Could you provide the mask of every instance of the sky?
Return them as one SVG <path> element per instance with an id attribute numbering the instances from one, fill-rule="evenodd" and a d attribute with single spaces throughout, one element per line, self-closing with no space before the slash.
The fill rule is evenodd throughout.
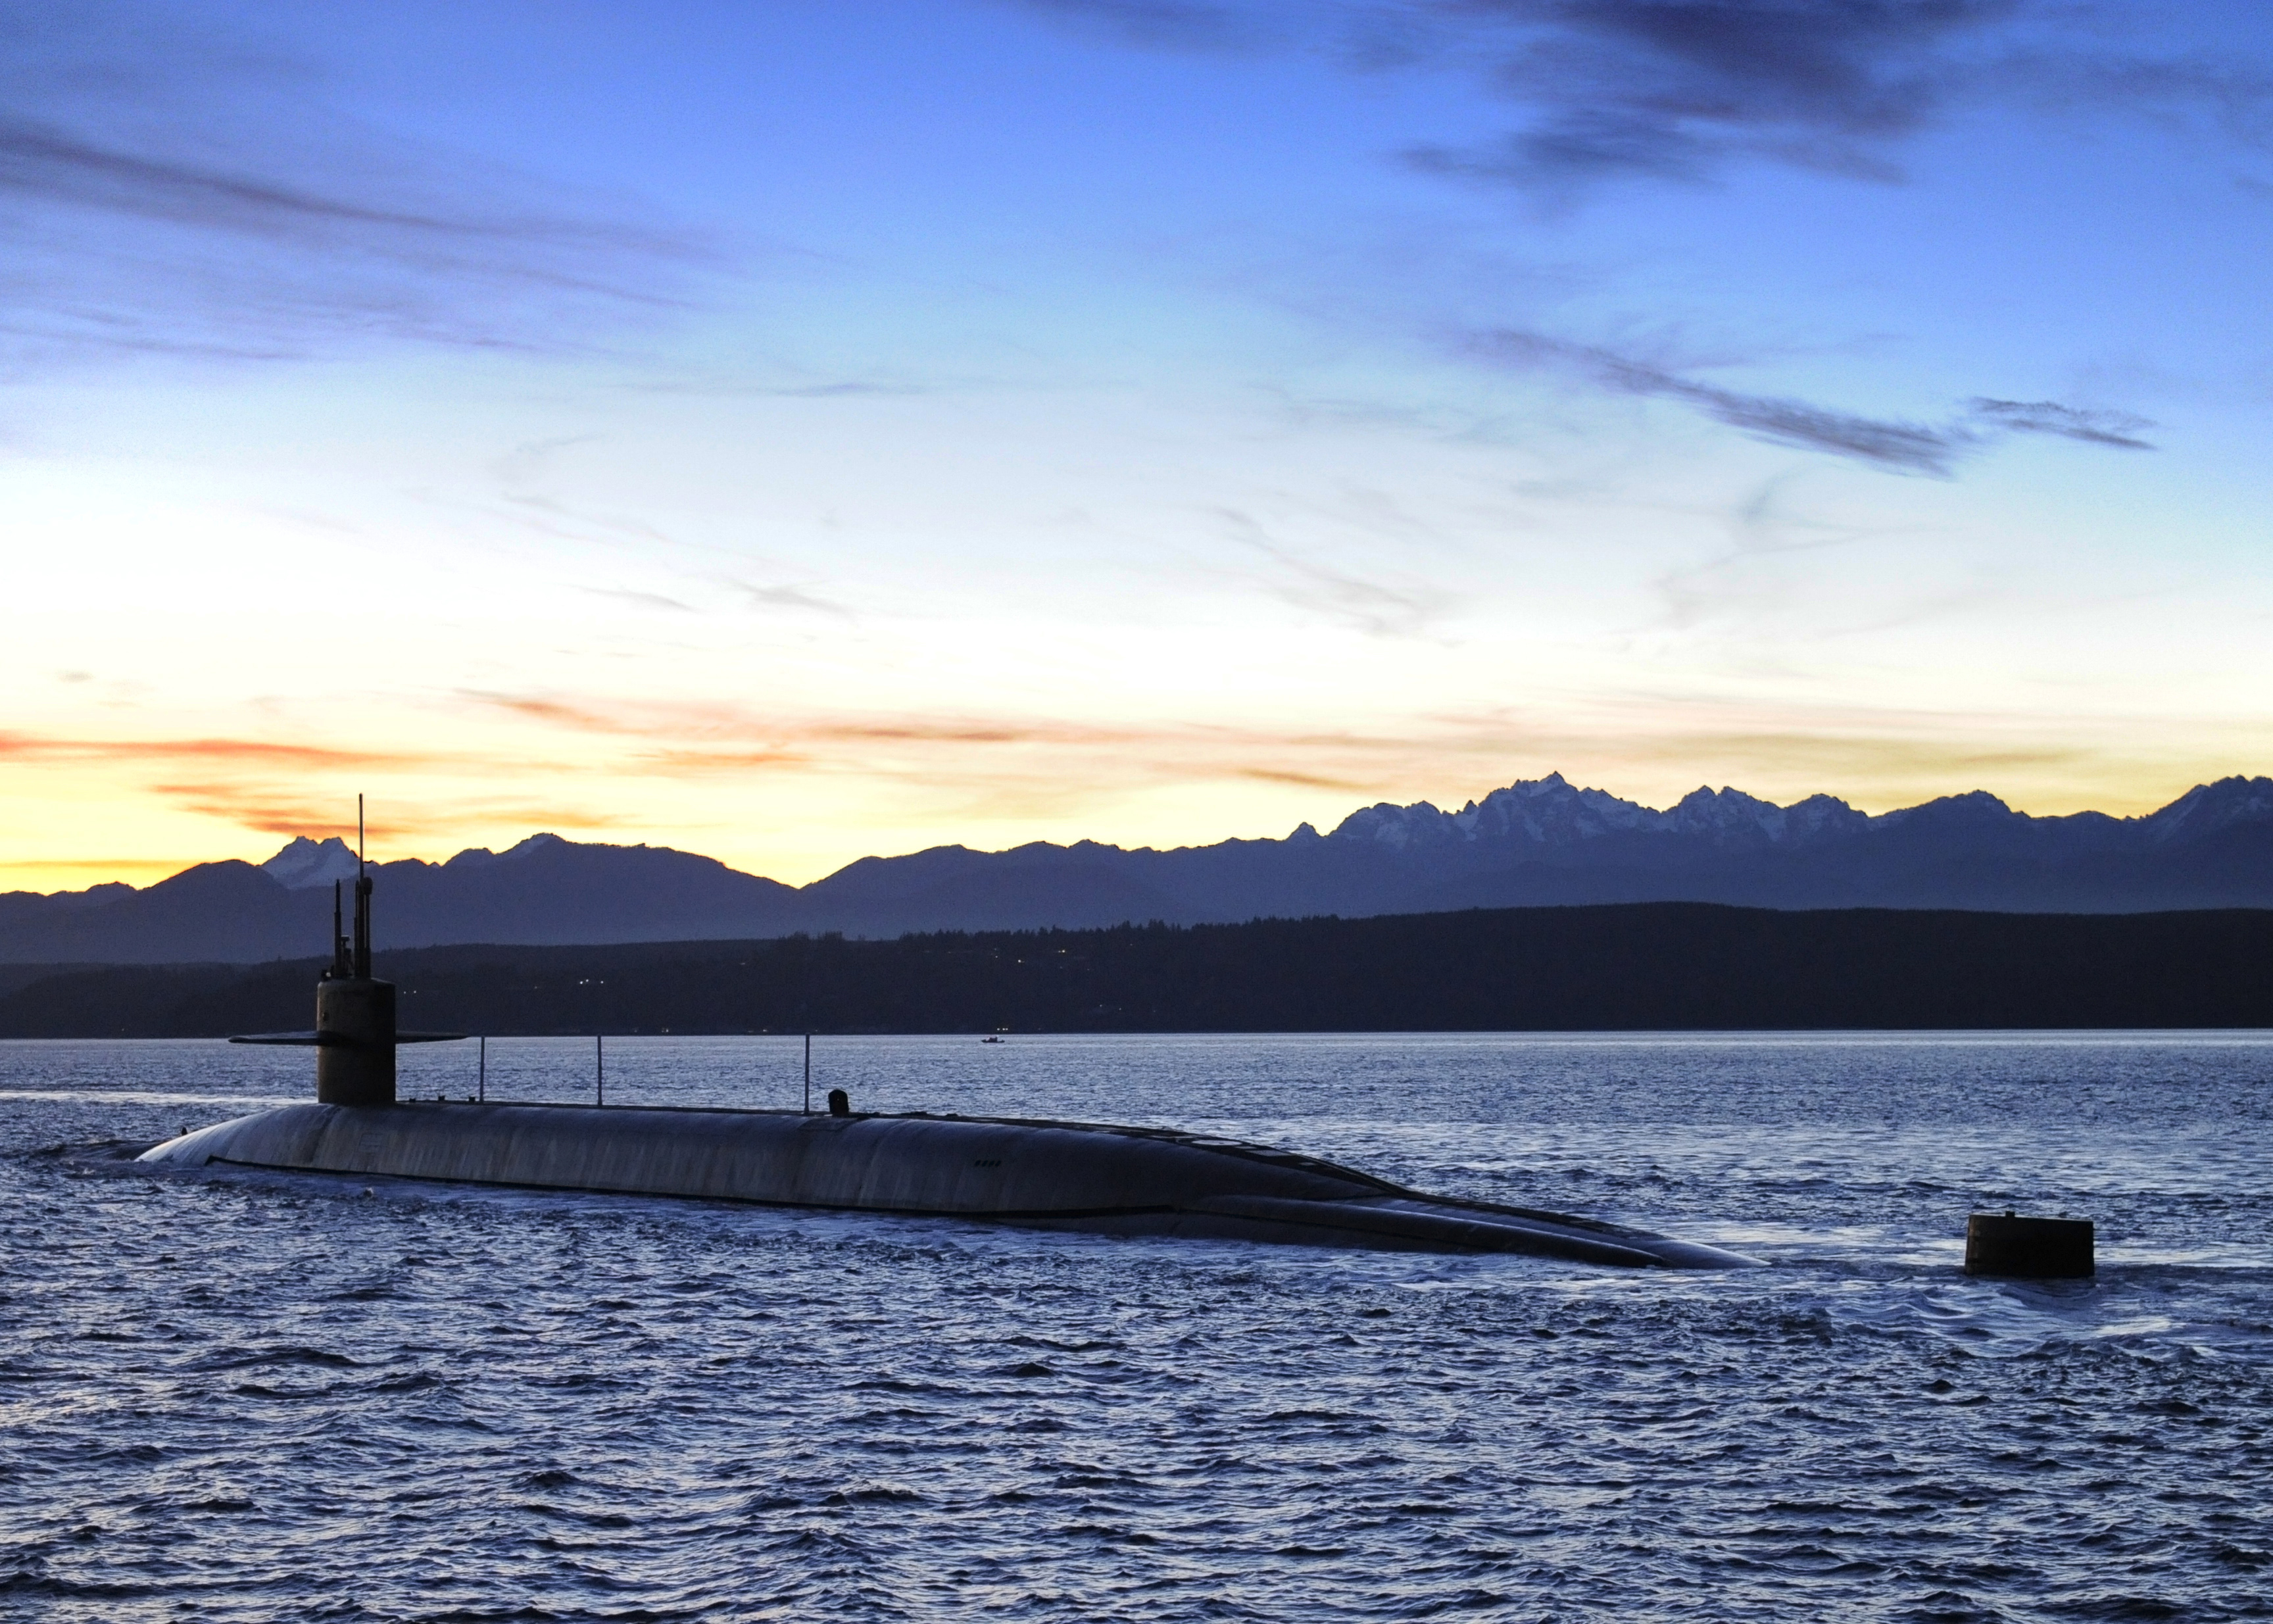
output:
<path id="1" fill-rule="evenodd" d="M 1654 806 L 1723 783 L 1782 802 L 1827 792 L 1872 812 L 1979 788 L 2032 813 L 2149 811 L 2205 779 L 2272 771 L 2273 17 L 2248 0 L 2140 7 L 2022 0 L 722 0 L 0 4 L 0 891 L 80 889 L 346 831 L 366 793 L 374 858 L 440 857 L 532 833 L 676 846 L 796 883 L 869 853 L 1083 838 L 1161 846 L 1283 833 L 1381 801 L 1452 805 L 1550 771 Z"/>

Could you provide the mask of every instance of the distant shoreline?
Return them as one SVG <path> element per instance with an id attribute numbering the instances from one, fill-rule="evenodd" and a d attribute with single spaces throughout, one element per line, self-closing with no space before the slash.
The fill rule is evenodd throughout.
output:
<path id="1" fill-rule="evenodd" d="M 1542 1031 L 2134 1030 L 2273 1027 L 2273 909 L 2119 914 L 2033 914 L 1867 909 L 1800 912 L 1688 903 L 1652 903 L 1095 929 L 925 934 L 874 942 L 830 936 L 584 946 L 451 945 L 379 954 L 379 973 L 399 982 L 406 1025 L 503 1035 L 786 1033 L 873 1034 Z M 306 1025 L 319 959 L 253 965 L 17 968 L 0 989 L 0 1038 L 205 1038 Z"/>

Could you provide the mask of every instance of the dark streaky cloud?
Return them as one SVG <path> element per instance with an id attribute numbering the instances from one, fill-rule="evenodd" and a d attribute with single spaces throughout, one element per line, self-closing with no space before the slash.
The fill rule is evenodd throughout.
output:
<path id="1" fill-rule="evenodd" d="M 1619 174 L 1701 180 L 1733 156 L 1763 157 L 1824 170 L 1884 180 L 1899 175 L 1883 147 L 1917 131 L 1977 80 L 1969 47 L 2022 10 L 2017 0 L 1475 0 L 1435 11 L 1448 54 L 1482 56 L 1490 84 L 1511 99 L 1538 109 L 1534 120 L 1481 153 L 1417 148 L 1411 155 L 1422 167 L 1498 178 L 1555 193 Z"/>
<path id="2" fill-rule="evenodd" d="M 1900 143 L 1965 106 L 1999 103 L 2065 114 L 2103 110 L 2206 115 L 2241 139 L 2266 138 L 2273 79 L 2234 62 L 2087 43 L 2077 8 L 2057 0 L 1251 0 L 1206 5 L 1168 0 L 1023 0 L 1031 10 L 1084 19 L 1139 43 L 1202 49 L 1279 41 L 1327 52 L 1363 71 L 1445 71 L 1467 74 L 1519 110 L 1504 135 L 1477 145 L 1414 144 L 1403 157 L 1422 170 L 1518 186 L 1551 202 L 1567 204 L 1602 183 L 1631 177 L 1704 183 L 1734 162 L 1764 161 L 1880 182 L 1901 180 Z"/>
<path id="3" fill-rule="evenodd" d="M 2026 403 L 1984 398 L 1968 402 L 1964 416 L 1940 425 L 1857 415 L 1785 397 L 1743 393 L 1687 378 L 1668 367 L 1607 350 L 1529 332 L 1507 330 L 1474 335 L 1469 342 L 1474 352 L 1505 366 L 1526 371 L 1552 371 L 1579 378 L 1616 394 L 1673 400 L 1759 439 L 1842 457 L 1896 472 L 1947 477 L 1960 459 L 2004 433 L 2039 432 L 2128 449 L 2152 448 L 2135 433 L 2150 424 L 2131 414 L 2038 402 Z"/>
<path id="4" fill-rule="evenodd" d="M 1473 345 L 1480 354 L 1512 367 L 1529 371 L 1557 371 L 1579 377 L 1617 394 L 1676 399 L 1719 421 L 1765 440 L 1858 460 L 1897 471 L 1947 475 L 1955 458 L 1977 438 L 1963 427 L 1943 428 L 1844 413 L 1785 398 L 1743 394 L 1682 377 L 1665 368 L 1605 350 L 1527 332 L 1504 331 L 1476 336 Z"/>
<path id="5" fill-rule="evenodd" d="M 0 347 L 21 361 L 109 350 L 271 358 L 379 339 L 491 348 L 564 349 L 678 303 L 707 254 L 689 238 L 521 177 L 491 172 L 461 154 L 416 154 L 401 138 L 362 124 L 329 102 L 312 67 L 258 54 L 191 22 L 194 11 L 163 11 L 129 0 L 91 0 L 84 5 L 11 8 L 0 20 L 0 211 L 11 234 L 10 277 L 0 291 Z"/>
<path id="6" fill-rule="evenodd" d="M 2101 445 L 2128 449 L 2152 449 L 2150 443 L 2137 437 L 2138 432 L 2153 425 L 2148 419 L 2121 411 L 2073 408 L 2050 402 L 2024 402 L 1977 397 L 1968 404 L 1976 417 L 2011 432 L 2049 433 Z"/>

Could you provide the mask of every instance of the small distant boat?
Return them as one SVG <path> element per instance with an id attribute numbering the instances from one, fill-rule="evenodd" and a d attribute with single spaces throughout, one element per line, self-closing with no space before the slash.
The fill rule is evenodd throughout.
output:
<path id="1" fill-rule="evenodd" d="M 980 1040 L 981 1043 L 993 1044 L 998 1044 L 1002 1042 L 1003 1039 L 997 1035 L 988 1034 Z"/>

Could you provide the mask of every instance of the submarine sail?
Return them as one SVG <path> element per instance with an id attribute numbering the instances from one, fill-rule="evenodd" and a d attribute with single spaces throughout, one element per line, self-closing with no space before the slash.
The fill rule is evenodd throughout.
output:
<path id="1" fill-rule="evenodd" d="M 387 1106 L 396 1101 L 396 1048 L 402 1043 L 463 1040 L 464 1034 L 401 1031 L 397 1025 L 397 988 L 371 975 L 371 899 L 374 884 L 365 868 L 363 798 L 358 795 L 354 927 L 352 939 L 341 931 L 341 883 L 334 881 L 333 959 L 318 981 L 315 1026 L 310 1031 L 245 1034 L 230 1039 L 233 1043 L 317 1047 L 316 1094 L 319 1103 L 343 1106 Z"/>

